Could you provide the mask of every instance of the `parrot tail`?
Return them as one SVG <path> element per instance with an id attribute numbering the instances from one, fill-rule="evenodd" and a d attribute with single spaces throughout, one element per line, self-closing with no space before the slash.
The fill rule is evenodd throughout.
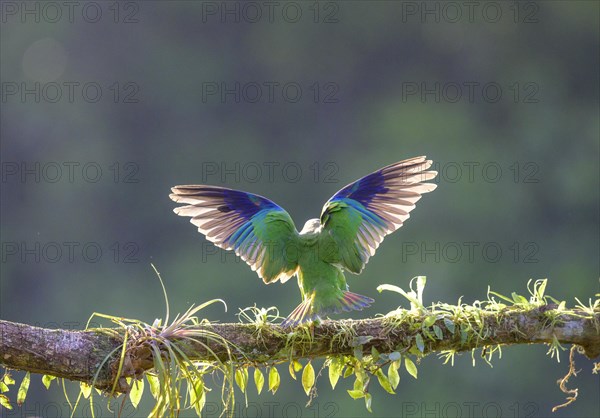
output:
<path id="1" fill-rule="evenodd" d="M 307 298 L 291 312 L 287 318 L 282 322 L 281 326 L 285 328 L 290 327 L 294 327 L 304 322 L 310 321 L 316 319 L 317 315 L 312 312 L 312 298 Z"/>
<path id="2" fill-rule="evenodd" d="M 340 300 L 343 306 L 341 307 L 342 311 L 348 312 L 354 310 L 362 310 L 362 309 L 370 306 L 374 301 L 372 298 L 351 292 L 345 291 L 343 296 Z M 335 309 L 333 313 L 339 313 L 339 310 Z"/>
<path id="3" fill-rule="evenodd" d="M 374 301 L 372 298 L 344 290 L 342 297 L 338 299 L 334 305 L 325 307 L 315 312 L 313 305 L 313 297 L 306 298 L 300 305 L 299 304 L 281 324 L 282 327 L 293 327 L 305 322 L 312 321 L 319 318 L 320 315 L 337 314 L 342 312 L 348 312 L 354 310 L 361 310 L 371 305 Z"/>

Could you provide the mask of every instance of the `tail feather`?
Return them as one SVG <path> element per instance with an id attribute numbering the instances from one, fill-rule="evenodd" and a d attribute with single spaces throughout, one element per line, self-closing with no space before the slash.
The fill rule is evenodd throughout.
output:
<path id="1" fill-rule="evenodd" d="M 374 301 L 372 298 L 351 292 L 345 290 L 343 298 L 339 300 L 349 309 L 344 309 L 345 311 L 356 310 L 362 310 L 362 309 L 370 306 Z"/>
<path id="2" fill-rule="evenodd" d="M 291 312 L 287 318 L 282 322 L 281 327 L 294 327 L 300 324 L 311 320 L 316 319 L 316 314 L 312 314 L 312 298 L 307 298 Z"/>
<path id="3" fill-rule="evenodd" d="M 337 314 L 344 312 L 349 312 L 353 310 L 361 310 L 371 305 L 374 301 L 372 298 L 344 290 L 342 295 L 333 305 L 325 306 L 315 310 L 313 303 L 314 298 L 314 294 L 310 297 L 306 299 L 292 311 L 288 317 L 280 324 L 284 327 L 293 327 L 305 322 L 311 321 L 317 319 L 322 315 Z"/>

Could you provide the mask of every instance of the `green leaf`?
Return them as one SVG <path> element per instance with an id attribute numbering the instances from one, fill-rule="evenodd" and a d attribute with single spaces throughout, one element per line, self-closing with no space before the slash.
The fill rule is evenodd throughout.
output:
<path id="1" fill-rule="evenodd" d="M 408 354 L 411 354 L 415 356 L 419 356 L 419 355 L 423 354 L 417 347 L 416 345 L 411 345 L 408 351 Z"/>
<path id="2" fill-rule="evenodd" d="M 254 380 L 259 396 L 261 392 L 264 385 L 264 380 L 265 382 L 264 376 L 262 372 L 259 368 L 255 368 L 254 375 Z"/>
<path id="3" fill-rule="evenodd" d="M 296 379 L 296 374 L 294 374 L 302 369 L 302 367 L 301 363 L 296 360 L 294 360 L 290 362 L 289 367 L 289 372 L 291 376 L 295 381 Z"/>
<path id="4" fill-rule="evenodd" d="M 237 384 L 243 393 L 245 393 L 248 380 L 248 372 L 247 368 L 237 368 L 235 374 L 235 380 Z"/>
<path id="5" fill-rule="evenodd" d="M 269 372 L 269 391 L 270 391 L 274 394 L 275 394 L 280 385 L 280 376 L 278 371 L 276 367 L 272 367 Z"/>
<path id="6" fill-rule="evenodd" d="M 510 303 L 513 303 L 513 300 L 499 293 L 489 290 L 489 285 L 488 287 L 488 294 L 491 295 L 499 297 L 501 299 L 506 301 Z"/>
<path id="7" fill-rule="evenodd" d="M 546 279 L 536 282 L 540 284 L 539 285 L 537 289 L 537 297 L 541 300 L 543 299 L 545 292 L 545 291 L 547 284 L 547 279 Z"/>
<path id="8" fill-rule="evenodd" d="M 205 392 L 204 387 L 204 383 L 202 379 L 198 377 L 192 384 L 191 391 L 188 385 L 188 390 L 190 397 L 190 405 L 193 406 L 198 416 L 201 416 L 201 412 L 205 404 L 206 400 Z"/>
<path id="9" fill-rule="evenodd" d="M 365 395 L 364 391 L 360 390 L 347 390 L 348 394 L 354 399 L 359 399 L 364 397 Z"/>
<path id="10" fill-rule="evenodd" d="M 344 378 L 346 378 L 353 374 L 354 372 L 354 367 L 350 366 L 345 370 L 345 371 L 343 375 Z"/>
<path id="11" fill-rule="evenodd" d="M 357 360 L 362 361 L 363 359 L 363 348 L 362 346 L 358 346 L 354 348 L 353 353 L 354 356 Z"/>
<path id="12" fill-rule="evenodd" d="M 83 382 L 80 382 L 80 387 L 82 395 L 87 399 L 90 396 L 91 392 L 92 386 L 87 384 Z"/>
<path id="13" fill-rule="evenodd" d="M 433 328 L 433 330 L 436 336 L 439 340 L 442 340 L 443 338 L 443 333 L 441 329 L 438 325 L 434 325 Z"/>
<path id="14" fill-rule="evenodd" d="M 6 395 L 0 394 L 0 405 L 5 408 L 11 410 L 13 409 L 12 405 L 11 405 L 9 400 L 7 396 Z"/>
<path id="15" fill-rule="evenodd" d="M 433 316 L 427 316 L 423 321 L 423 327 L 426 328 L 431 327 L 436 321 L 436 316 L 432 315 Z"/>
<path id="16" fill-rule="evenodd" d="M 466 330 L 462 329 L 461 328 L 460 334 L 461 332 L 461 344 L 463 344 L 467 341 L 468 337 L 468 332 Z"/>
<path id="17" fill-rule="evenodd" d="M 417 379 L 417 368 L 413 361 L 409 358 L 407 357 L 406 356 L 404 360 L 405 367 L 408 373 L 416 379 Z"/>
<path id="18" fill-rule="evenodd" d="M 353 385 L 353 389 L 356 390 L 364 390 L 365 385 L 364 385 L 363 381 L 363 377 L 361 373 L 357 373 L 355 377 L 356 377 Z"/>
<path id="19" fill-rule="evenodd" d="M 399 352 L 395 351 L 391 353 L 390 353 L 388 357 L 391 361 L 396 361 L 401 359 L 401 354 Z"/>
<path id="20" fill-rule="evenodd" d="M 17 403 L 20 407 L 22 405 L 26 398 L 30 382 L 30 374 L 31 373 L 27 372 L 22 381 L 20 386 L 18 390 L 17 399 Z"/>
<path id="21" fill-rule="evenodd" d="M 380 293 L 384 290 L 392 291 L 398 293 L 402 295 L 407 299 L 408 299 L 411 304 L 411 310 L 417 310 L 421 306 L 416 294 L 413 291 L 407 292 L 397 286 L 385 284 L 384 285 L 380 285 L 376 288 Z"/>
<path id="22" fill-rule="evenodd" d="M 365 405 L 367 410 L 372 413 L 371 405 L 372 403 L 372 395 L 369 393 L 365 393 Z"/>
<path id="23" fill-rule="evenodd" d="M 386 284 L 382 284 L 382 285 L 377 286 L 376 290 L 381 293 L 383 290 L 392 291 L 400 294 L 404 294 L 406 292 L 400 288 L 398 286 Z"/>
<path id="24" fill-rule="evenodd" d="M 454 322 L 450 319 L 448 318 L 444 318 L 444 323 L 446 327 L 450 332 L 450 333 L 454 335 L 455 333 L 455 326 Z"/>
<path id="25" fill-rule="evenodd" d="M 311 362 L 308 362 L 303 371 L 302 376 L 302 385 L 307 395 L 309 395 L 310 391 L 314 384 L 315 380 L 315 373 L 312 365 Z"/>
<path id="26" fill-rule="evenodd" d="M 519 296 L 516 292 L 512 292 L 512 294 L 511 295 L 514 302 L 514 303 L 523 304 L 528 304 L 528 300 L 524 297 L 520 295 Z"/>
<path id="27" fill-rule="evenodd" d="M 433 334 L 434 333 L 430 332 L 429 328 L 422 328 L 420 331 L 421 334 L 423 338 L 423 340 L 432 339 L 432 340 L 435 339 Z"/>
<path id="28" fill-rule="evenodd" d="M 150 390 L 152 395 L 154 399 L 158 399 L 160 394 L 160 383 L 159 378 L 155 375 L 147 373 L 146 378 L 150 386 Z"/>
<path id="29" fill-rule="evenodd" d="M 3 380 L 6 385 L 11 385 L 15 384 L 15 381 L 9 373 L 5 374 Z"/>
<path id="30" fill-rule="evenodd" d="M 379 368 L 376 373 L 380 386 L 389 393 L 394 394 L 395 394 L 394 390 L 392 388 L 391 383 L 387 376 L 383 373 L 383 369 Z"/>
<path id="31" fill-rule="evenodd" d="M 42 378 L 42 382 L 46 389 L 49 389 L 52 381 L 56 378 L 55 376 L 47 375 L 43 375 Z"/>
<path id="32" fill-rule="evenodd" d="M 341 357 L 335 357 L 330 360 L 329 368 L 328 373 L 329 371 L 329 378 L 332 389 L 334 389 L 338 381 L 342 371 L 343 367 L 343 362 Z"/>
<path id="33" fill-rule="evenodd" d="M 372 340 L 373 338 L 373 336 L 358 336 L 360 337 L 355 337 L 352 341 L 350 345 L 353 347 L 358 347 L 366 344 Z"/>
<path id="34" fill-rule="evenodd" d="M 373 346 L 372 345 L 371 352 L 371 353 L 373 361 L 377 362 L 379 360 L 380 356 L 380 354 L 377 349 Z"/>
<path id="35" fill-rule="evenodd" d="M 3 382 L 0 382 L 0 393 L 8 392 L 9 391 L 9 387 Z"/>
<path id="36" fill-rule="evenodd" d="M 143 394 L 144 388 L 144 381 L 142 380 L 135 380 L 132 385 L 129 394 L 131 404 L 136 408 L 137 408 Z"/>
<path id="37" fill-rule="evenodd" d="M 422 354 L 424 351 L 424 344 L 423 337 L 420 335 L 422 334 L 417 333 L 415 337 L 415 338 L 416 345 L 418 349 Z"/>
<path id="38" fill-rule="evenodd" d="M 398 371 L 398 366 L 400 365 L 395 362 L 393 362 L 389 365 L 388 372 L 388 379 L 392 389 L 396 389 L 399 383 L 400 379 L 400 377 Z"/>

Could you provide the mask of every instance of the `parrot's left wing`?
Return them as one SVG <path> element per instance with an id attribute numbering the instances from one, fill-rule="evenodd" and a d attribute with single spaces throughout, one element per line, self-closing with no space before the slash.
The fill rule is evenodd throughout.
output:
<path id="1" fill-rule="evenodd" d="M 192 217 L 190 222 L 198 227 L 199 232 L 216 245 L 226 250 L 234 250 L 267 284 L 279 280 L 284 282 L 293 276 L 297 269 L 297 261 L 287 257 L 288 249 L 298 243 L 298 234 L 291 218 L 285 210 L 270 200 L 261 196 L 241 191 L 221 187 L 202 185 L 173 186 L 170 197 L 174 202 L 188 204 L 174 209 L 175 214 Z"/>
<path id="2" fill-rule="evenodd" d="M 434 171 L 426 171 L 433 164 L 423 156 L 409 159 L 392 164 L 374 172 L 346 186 L 336 193 L 323 207 L 320 218 L 322 229 L 322 241 L 333 245 L 333 251 L 327 252 L 331 262 L 340 264 L 350 272 L 360 273 L 385 236 L 397 230 L 409 216 L 409 212 L 415 208 L 415 204 L 425 193 L 433 191 L 438 185 L 424 182 L 433 179 L 438 173 Z"/>

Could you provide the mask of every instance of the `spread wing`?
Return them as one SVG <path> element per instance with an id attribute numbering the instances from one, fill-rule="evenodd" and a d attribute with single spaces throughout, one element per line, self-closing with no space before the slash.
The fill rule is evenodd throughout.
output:
<path id="1" fill-rule="evenodd" d="M 172 187 L 170 197 L 174 202 L 187 204 L 174 209 L 175 214 L 191 217 L 190 222 L 198 227 L 199 232 L 216 245 L 226 250 L 234 250 L 267 284 L 279 280 L 284 282 L 295 274 L 297 267 L 296 260 L 288 260 L 287 251 L 290 246 L 297 245 L 298 234 L 291 218 L 285 210 L 270 200 L 258 195 L 226 188 L 203 185 L 185 185 Z"/>
<path id="2" fill-rule="evenodd" d="M 438 185 L 424 182 L 433 179 L 438 173 L 434 171 L 425 171 L 433 164 L 423 156 L 409 159 L 392 164 L 374 172 L 346 186 L 336 193 L 323 207 L 320 219 L 322 227 L 322 240 L 327 241 L 332 250 L 327 252 L 331 262 L 340 264 L 350 272 L 360 273 L 385 236 L 395 231 L 402 226 L 422 194 L 433 191 Z"/>

